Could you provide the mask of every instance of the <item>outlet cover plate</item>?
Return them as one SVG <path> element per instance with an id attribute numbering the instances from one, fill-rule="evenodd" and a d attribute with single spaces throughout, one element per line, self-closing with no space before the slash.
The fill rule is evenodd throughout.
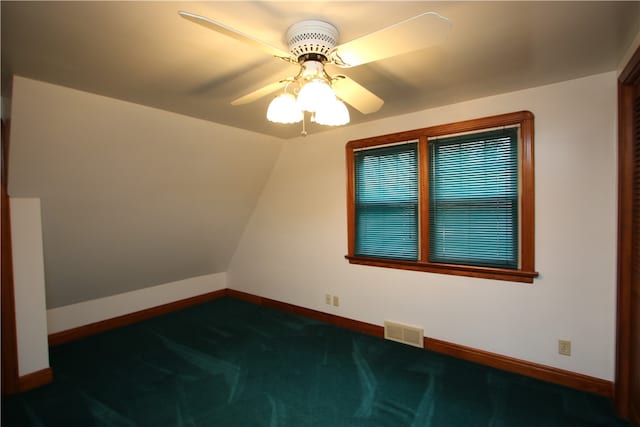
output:
<path id="1" fill-rule="evenodd" d="M 571 341 L 567 340 L 558 340 L 558 353 L 561 355 L 567 356 L 571 356 Z"/>

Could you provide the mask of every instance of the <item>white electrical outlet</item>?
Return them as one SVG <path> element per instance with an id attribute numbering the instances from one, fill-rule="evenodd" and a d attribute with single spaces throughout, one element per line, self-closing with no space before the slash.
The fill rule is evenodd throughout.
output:
<path id="1" fill-rule="evenodd" d="M 567 340 L 558 340 L 558 352 L 560 355 L 571 356 L 571 341 Z"/>
<path id="2" fill-rule="evenodd" d="M 332 296 L 330 294 L 326 294 L 325 297 L 325 303 L 328 305 L 330 305 L 332 301 Z"/>
<path id="3" fill-rule="evenodd" d="M 340 305 L 339 297 L 337 296 L 333 296 L 333 305 L 337 307 Z"/>

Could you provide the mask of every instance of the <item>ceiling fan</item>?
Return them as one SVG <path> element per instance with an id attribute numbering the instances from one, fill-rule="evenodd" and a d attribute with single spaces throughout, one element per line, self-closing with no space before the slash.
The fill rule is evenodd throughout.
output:
<path id="1" fill-rule="evenodd" d="M 333 24 L 318 20 L 304 20 L 291 25 L 286 33 L 289 52 L 285 51 L 212 19 L 185 11 L 178 11 L 179 15 L 186 19 L 255 47 L 277 58 L 299 66 L 298 73 L 246 94 L 232 101 L 232 106 L 250 103 L 284 88 L 284 92 L 271 102 L 267 114 L 269 120 L 281 123 L 293 123 L 302 121 L 304 134 L 304 111 L 311 112 L 311 120 L 323 125 L 341 125 L 349 122 L 349 113 L 342 100 L 365 115 L 378 111 L 384 103 L 382 99 L 344 74 L 328 74 L 325 65 L 334 65 L 341 68 L 350 68 L 425 48 L 440 43 L 447 34 L 451 26 L 450 20 L 434 12 L 425 12 L 392 25 L 342 44 L 338 44 L 339 32 Z"/>

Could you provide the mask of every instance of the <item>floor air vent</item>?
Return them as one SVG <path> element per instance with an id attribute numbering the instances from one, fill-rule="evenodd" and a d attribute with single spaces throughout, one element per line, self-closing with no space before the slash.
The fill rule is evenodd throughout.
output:
<path id="1" fill-rule="evenodd" d="M 418 347 L 423 348 L 424 339 L 424 332 L 423 328 L 408 325 L 389 321 L 384 321 L 384 337 L 386 339 L 406 344 Z"/>

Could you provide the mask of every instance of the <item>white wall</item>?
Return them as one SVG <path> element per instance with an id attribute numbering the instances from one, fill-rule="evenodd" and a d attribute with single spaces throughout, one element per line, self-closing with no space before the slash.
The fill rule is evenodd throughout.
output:
<path id="1" fill-rule="evenodd" d="M 47 324 L 45 302 L 45 288 L 40 203 L 39 199 L 29 198 L 11 198 L 10 202 L 13 264 L 16 325 L 18 362 L 18 374 L 22 376 L 49 367 L 48 353 Z"/>
<path id="2" fill-rule="evenodd" d="M 280 140 L 235 128 L 59 86 L 15 76 L 13 80 L 9 193 L 12 197 L 36 197 L 41 199 L 48 308 L 59 307 L 204 275 L 226 272 L 241 235 L 280 150 Z"/>
<path id="3" fill-rule="evenodd" d="M 62 331 L 188 298 L 226 288 L 226 273 L 211 274 L 187 279 L 143 289 L 48 310 L 45 303 L 45 286 L 40 201 L 34 198 L 10 198 L 14 281 L 17 345 L 19 375 L 22 376 L 49 367 L 48 342 L 48 334 Z"/>
<path id="4" fill-rule="evenodd" d="M 47 310 L 48 328 L 49 335 L 58 332 L 132 313 L 226 288 L 226 273 L 217 273 L 187 279 L 134 291 L 51 309 Z"/>
<path id="5" fill-rule="evenodd" d="M 616 73 L 612 72 L 584 78 L 461 103 L 300 138 L 286 143 L 233 258 L 227 279 L 231 288 L 379 325 L 387 318 L 425 327 L 426 336 L 610 380 L 614 377 L 616 230 Z M 343 258 L 347 251 L 345 142 L 354 139 L 521 110 L 530 110 L 535 114 L 536 268 L 540 275 L 533 284 L 526 284 L 352 265 Z M 557 355 L 557 339 L 572 340 L 572 357 Z M 325 293 L 340 295 L 341 306 L 337 308 L 323 304 Z"/>

